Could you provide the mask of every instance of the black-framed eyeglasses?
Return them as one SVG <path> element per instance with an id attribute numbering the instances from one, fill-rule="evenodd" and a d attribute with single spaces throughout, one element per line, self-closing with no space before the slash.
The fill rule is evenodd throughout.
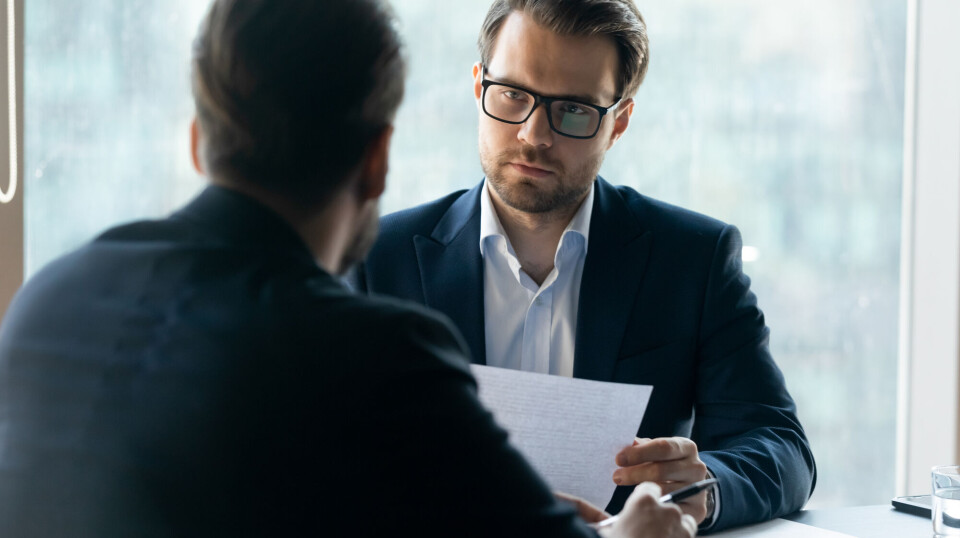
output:
<path id="1" fill-rule="evenodd" d="M 616 102 L 607 108 L 566 98 L 555 98 L 543 96 L 521 87 L 489 80 L 484 78 L 481 83 L 483 88 L 481 101 L 483 110 L 489 117 L 508 124 L 521 124 L 527 121 L 539 104 L 543 104 L 547 112 L 548 123 L 554 132 L 567 137 L 579 139 L 591 139 L 598 133 L 602 119 L 607 112 L 617 107 L 622 99 L 618 96 Z M 486 76 L 484 67 L 482 76 Z"/>

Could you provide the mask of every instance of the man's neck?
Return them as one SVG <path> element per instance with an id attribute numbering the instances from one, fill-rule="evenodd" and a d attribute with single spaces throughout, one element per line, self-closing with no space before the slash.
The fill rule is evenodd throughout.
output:
<path id="1" fill-rule="evenodd" d="M 247 182 L 223 180 L 212 178 L 214 184 L 243 193 L 269 208 L 290 225 L 311 252 L 317 264 L 330 274 L 340 273 L 343 254 L 349 243 L 349 228 L 343 224 L 353 215 L 348 214 L 349 205 L 345 203 L 328 203 L 325 207 L 309 208 L 287 196 Z"/>
<path id="2" fill-rule="evenodd" d="M 577 212 L 584 200 L 570 207 L 544 213 L 527 213 L 508 206 L 491 192 L 491 199 L 493 207 L 515 252 L 523 270 L 540 286 L 553 269 L 556 251 L 564 231 Z"/>

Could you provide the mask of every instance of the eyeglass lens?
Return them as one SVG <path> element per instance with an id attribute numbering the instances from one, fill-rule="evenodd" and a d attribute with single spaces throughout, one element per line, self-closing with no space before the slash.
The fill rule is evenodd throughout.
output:
<path id="1" fill-rule="evenodd" d="M 519 123 L 525 121 L 529 115 L 536 102 L 535 98 L 528 93 L 518 89 L 499 85 L 490 85 L 484 93 L 484 108 L 486 112 L 495 118 L 505 122 Z M 599 111 L 593 108 L 574 101 L 557 100 L 551 103 L 549 109 L 550 118 L 555 130 L 563 134 L 580 137 L 592 136 L 596 132 L 601 117 Z"/>

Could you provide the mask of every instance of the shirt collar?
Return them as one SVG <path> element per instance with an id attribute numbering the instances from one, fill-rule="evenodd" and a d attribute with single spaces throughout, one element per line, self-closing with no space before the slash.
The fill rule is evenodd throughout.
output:
<path id="1" fill-rule="evenodd" d="M 487 242 L 487 238 L 501 237 L 506 241 L 508 250 L 512 253 L 513 251 L 508 239 L 497 214 L 493 207 L 488 188 L 488 183 L 485 178 L 480 195 L 480 233 L 479 244 L 482 256 L 485 255 L 485 251 Z"/>
<path id="2" fill-rule="evenodd" d="M 480 233 L 479 244 L 482 257 L 484 254 L 488 237 L 502 237 L 510 254 L 516 256 L 490 199 L 491 195 L 488 188 L 488 183 L 485 178 L 480 195 Z M 563 247 L 568 234 L 574 233 L 579 235 L 582 239 L 582 251 L 585 256 L 587 251 L 590 225 L 595 194 L 595 181 L 590 187 L 588 194 L 575 215 L 568 224 L 563 233 L 558 250 Z"/>
<path id="3" fill-rule="evenodd" d="M 575 215 L 564 231 L 561 243 L 567 234 L 572 233 L 577 233 L 582 237 L 584 254 L 586 253 L 588 245 L 589 231 L 592 215 L 592 211 L 594 203 L 595 189 L 595 181 L 590 187 L 588 194 Z"/>

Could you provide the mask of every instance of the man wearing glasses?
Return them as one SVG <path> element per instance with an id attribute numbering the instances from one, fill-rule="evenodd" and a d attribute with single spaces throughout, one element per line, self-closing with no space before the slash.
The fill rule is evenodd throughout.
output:
<path id="1" fill-rule="evenodd" d="M 488 13 L 479 38 L 480 61 L 473 66 L 474 92 L 480 116 L 479 147 L 485 180 L 473 188 L 381 219 L 382 235 L 354 279 L 359 288 L 418 301 L 446 313 L 464 333 L 475 363 L 604 381 L 654 385 L 652 398 L 634 443 L 615 456 L 618 469 L 612 477 L 619 486 L 607 509 L 618 512 L 635 484 L 649 479 L 669 492 L 714 474 L 719 486 L 684 503 L 682 509 L 711 531 L 776 517 L 802 508 L 815 483 L 815 463 L 783 378 L 768 350 L 768 330 L 741 268 L 740 234 L 733 226 L 644 197 L 630 188 L 613 186 L 597 175 L 604 155 L 625 132 L 649 61 L 645 22 L 631 0 L 496 0 Z"/>

